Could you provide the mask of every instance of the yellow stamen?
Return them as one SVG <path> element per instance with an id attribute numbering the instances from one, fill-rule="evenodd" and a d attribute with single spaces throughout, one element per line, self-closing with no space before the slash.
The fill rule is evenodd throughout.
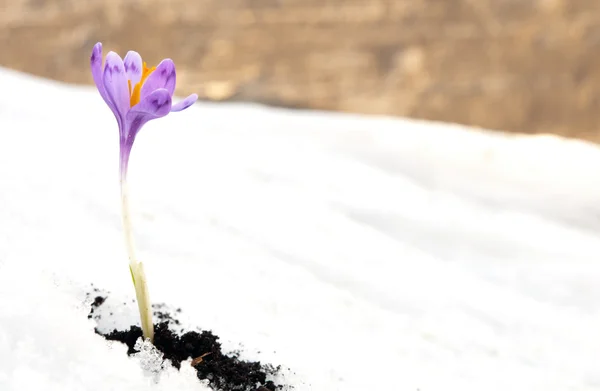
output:
<path id="1" fill-rule="evenodd" d="M 128 85 L 130 93 L 130 107 L 132 107 L 139 103 L 140 99 L 140 94 L 142 86 L 149 75 L 154 71 L 155 71 L 156 67 L 148 68 L 145 62 L 143 64 L 143 70 L 141 80 L 134 86 L 132 91 L 131 85 L 131 81 L 128 81 Z"/>

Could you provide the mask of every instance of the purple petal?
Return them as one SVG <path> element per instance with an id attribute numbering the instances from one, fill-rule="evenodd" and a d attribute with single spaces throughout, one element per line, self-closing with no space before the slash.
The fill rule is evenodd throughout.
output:
<path id="1" fill-rule="evenodd" d="M 90 59 L 90 63 L 93 79 L 95 83 L 100 94 L 108 106 L 114 111 L 114 107 L 108 97 L 103 83 L 102 60 L 102 43 L 99 42 L 94 45 L 92 53 Z"/>
<path id="2" fill-rule="evenodd" d="M 140 100 L 142 100 L 154 91 L 160 88 L 166 89 L 170 94 L 172 96 L 175 89 L 176 81 L 176 76 L 175 65 L 171 59 L 165 59 L 157 66 L 155 71 L 150 74 L 144 83 L 141 89 Z"/>
<path id="3" fill-rule="evenodd" d="M 108 97 L 114 105 L 121 119 L 124 119 L 130 107 L 130 97 L 128 87 L 127 78 L 123 62 L 120 56 L 113 52 L 109 52 L 106 57 L 106 61 L 103 76 L 103 81 Z"/>
<path id="4" fill-rule="evenodd" d="M 142 59 L 138 52 L 133 51 L 129 51 L 126 55 L 124 59 L 124 66 L 127 77 L 131 82 L 131 88 L 141 80 L 142 72 Z"/>
<path id="5" fill-rule="evenodd" d="M 197 101 L 198 95 L 196 94 L 192 94 L 183 100 L 171 106 L 171 112 L 178 112 L 183 110 L 186 109 L 192 105 Z"/>
<path id="6" fill-rule="evenodd" d="M 128 113 L 127 120 L 132 116 L 137 115 L 141 113 L 153 116 L 157 118 L 165 116 L 170 112 L 171 106 L 171 94 L 167 89 L 159 88 L 140 101 L 140 103 L 133 107 L 130 111 L 131 116 Z"/>
<path id="7" fill-rule="evenodd" d="M 157 89 L 143 99 L 127 113 L 126 120 L 128 132 L 127 137 L 132 143 L 137 133 L 146 122 L 158 118 L 166 116 L 171 111 L 171 96 L 168 90 L 164 89 Z"/>
<path id="8" fill-rule="evenodd" d="M 121 135 L 120 144 L 120 171 L 122 180 L 126 177 L 129 158 L 130 153 L 137 134 L 140 130 L 148 121 L 165 116 L 170 112 L 171 106 L 171 96 L 167 89 L 158 89 L 149 95 L 127 113 L 124 130 Z"/>

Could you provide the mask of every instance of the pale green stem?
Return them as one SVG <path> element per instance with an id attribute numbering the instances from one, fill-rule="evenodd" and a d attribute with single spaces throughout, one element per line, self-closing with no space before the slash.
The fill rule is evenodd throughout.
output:
<path id="1" fill-rule="evenodd" d="M 122 214 L 125 238 L 129 261 L 130 270 L 135 289 L 140 315 L 143 336 L 153 342 L 154 333 L 153 328 L 152 311 L 143 264 L 137 260 L 134 249 L 134 245 L 129 208 L 127 184 L 125 180 L 121 180 L 121 188 Z"/>

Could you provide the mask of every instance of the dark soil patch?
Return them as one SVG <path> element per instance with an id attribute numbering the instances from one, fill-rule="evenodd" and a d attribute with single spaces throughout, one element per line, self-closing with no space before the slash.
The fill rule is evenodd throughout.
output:
<path id="1" fill-rule="evenodd" d="M 228 355 L 222 352 L 218 336 L 209 331 L 187 331 L 179 335 L 169 328 L 170 323 L 179 325 L 179 321 L 171 314 L 166 311 L 166 306 L 159 304 L 153 305 L 155 318 L 161 321 L 154 325 L 154 346 L 164 354 L 163 358 L 170 361 L 175 368 L 180 369 L 182 362 L 191 358 L 193 367 L 197 372 L 197 377 L 201 380 L 207 379 L 212 389 L 227 391 L 269 391 L 282 390 L 283 386 L 267 380 L 267 375 L 274 375 L 280 371 L 280 366 L 275 367 L 269 364 L 262 364 L 258 362 L 246 361 L 239 359 L 239 351 Z M 128 356 L 137 352 L 134 347 L 137 341 L 142 335 L 142 329 L 137 326 L 131 326 L 129 330 L 122 331 L 116 330 L 104 335 L 96 328 L 96 333 L 111 341 L 120 341 L 128 346 Z M 89 318 L 99 319 L 99 315 L 93 312 L 104 303 L 106 297 L 96 296 L 91 305 Z M 178 308 L 175 312 L 181 312 Z"/>

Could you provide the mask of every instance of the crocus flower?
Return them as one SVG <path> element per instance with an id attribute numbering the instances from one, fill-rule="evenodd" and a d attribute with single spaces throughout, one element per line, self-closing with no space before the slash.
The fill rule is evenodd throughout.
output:
<path id="1" fill-rule="evenodd" d="M 176 72 L 174 62 L 170 59 L 162 60 L 156 67 L 148 68 L 138 53 L 130 50 L 123 59 L 115 52 L 108 52 L 103 68 L 102 43 L 97 43 L 94 47 L 90 59 L 92 76 L 100 94 L 116 118 L 120 135 L 120 177 L 123 220 L 126 244 L 129 258 L 131 275 L 134 283 L 144 337 L 153 340 L 153 331 L 152 314 L 143 264 L 137 260 L 135 255 L 129 210 L 126 178 L 129 159 L 135 138 L 140 130 L 148 121 L 163 117 L 171 112 L 182 111 L 197 101 L 197 95 L 193 94 L 176 104 L 171 104 L 176 82 Z"/>
<path id="2" fill-rule="evenodd" d="M 184 110 L 197 101 L 197 95 L 193 94 L 176 104 L 172 106 L 172 97 L 176 83 L 176 72 L 174 62 L 170 59 L 164 59 L 156 67 L 148 68 L 138 53 L 134 51 L 129 51 L 123 60 L 116 52 L 108 52 L 104 67 L 102 67 L 102 43 L 97 43 L 93 49 L 91 57 L 91 68 L 94 81 L 102 97 L 116 117 L 120 134 L 121 160 L 121 175 L 123 179 L 126 175 L 128 160 L 136 136 L 144 124 L 151 120 L 163 117 L 169 113 Z"/>

